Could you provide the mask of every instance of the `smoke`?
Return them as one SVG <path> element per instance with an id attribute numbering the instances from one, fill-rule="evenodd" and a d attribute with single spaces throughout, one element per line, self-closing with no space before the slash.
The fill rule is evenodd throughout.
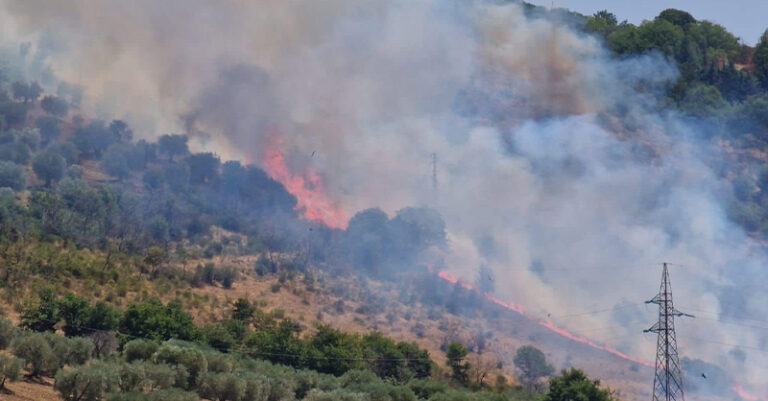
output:
<path id="1" fill-rule="evenodd" d="M 765 316 L 768 301 L 760 288 L 742 285 L 765 281 L 764 255 L 724 213 L 730 184 L 718 175 L 727 159 L 699 133 L 703 127 L 658 107 L 664 87 L 678 76 L 676 69 L 656 53 L 617 61 L 595 40 L 556 18 L 532 18 L 517 4 L 496 5 L 480 1 L 386 0 L 304 2 L 279 0 L 248 2 L 167 1 L 65 2 L 4 1 L 3 36 L 19 41 L 48 42 L 44 50 L 36 48 L 38 59 L 56 73 L 50 84 L 60 80 L 83 85 L 87 93 L 83 107 L 91 113 L 129 120 L 140 138 L 171 132 L 187 132 L 197 139 L 196 147 L 263 164 L 279 141 L 283 174 L 310 171 L 316 187 L 322 187 L 337 218 L 376 206 L 390 214 L 409 205 L 428 205 L 440 211 L 447 225 L 449 243 L 441 264 L 451 274 L 471 281 L 481 265 L 495 272 L 497 298 L 522 305 L 528 313 L 555 316 L 555 322 L 574 330 L 620 324 L 625 327 L 607 332 L 589 331 L 589 337 L 636 356 L 653 359 L 655 340 L 639 333 L 656 319 L 656 309 L 641 306 L 657 292 L 662 260 L 684 265 L 672 268 L 672 283 L 679 308 L 692 307 L 701 318 L 678 323 L 681 352 L 744 376 L 753 387 L 762 384 L 766 355 L 749 351 L 744 358 L 733 358 L 733 345 L 760 349 L 765 342 L 764 331 L 719 323 L 717 318 Z M 624 308 L 614 313 L 589 314 L 558 323 L 556 317 L 614 306 Z M 437 190 L 432 186 L 431 153 L 437 153 Z"/>

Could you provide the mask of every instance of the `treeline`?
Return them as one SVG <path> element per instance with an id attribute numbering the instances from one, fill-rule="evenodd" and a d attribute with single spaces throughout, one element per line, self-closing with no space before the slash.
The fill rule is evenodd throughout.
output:
<path id="1" fill-rule="evenodd" d="M 685 114 L 718 125 L 719 129 L 711 131 L 728 136 L 732 139 L 745 139 L 748 145 L 757 139 L 763 147 L 768 141 L 768 35 L 763 35 L 755 48 L 740 44 L 738 39 L 721 26 L 710 22 L 697 20 L 690 14 L 682 10 L 669 9 L 662 11 L 653 21 L 645 21 L 637 26 L 625 21 L 619 22 L 614 14 L 607 11 L 601 11 L 586 19 L 584 30 L 603 36 L 608 47 L 619 57 L 658 51 L 676 65 L 680 73 L 679 79 L 668 88 L 665 104 L 671 104 Z"/>
<path id="2" fill-rule="evenodd" d="M 92 306 L 86 299 L 70 294 L 58 299 L 51 293 L 45 293 L 22 312 L 21 330 L 6 320 L 0 320 L 0 349 L 9 349 L 11 355 L 0 355 L 0 391 L 6 382 L 20 379 L 23 371 L 28 379 L 55 377 L 55 388 L 65 400 L 196 400 L 200 397 L 222 401 L 259 400 L 462 400 L 564 400 L 585 392 L 598 395 L 597 400 L 612 400 L 610 391 L 601 389 L 577 369 L 550 380 L 550 391 L 547 395 L 508 385 L 502 375 L 491 385 L 470 382 L 466 347 L 456 342 L 446 351 L 448 372 L 444 375 L 431 359 L 429 353 L 414 344 L 393 341 L 376 332 L 361 336 L 342 332 L 326 326 L 318 326 L 315 332 L 301 337 L 298 325 L 287 319 L 280 320 L 243 299 L 234 302 L 227 318 L 215 325 L 195 327 L 191 316 L 174 303 L 165 305 L 156 300 L 132 303 L 123 311 L 100 302 Z M 514 362 L 522 372 L 522 380 L 529 384 L 553 372 L 541 352 L 532 347 L 521 347 Z M 56 335 L 59 328 L 66 336 Z"/>

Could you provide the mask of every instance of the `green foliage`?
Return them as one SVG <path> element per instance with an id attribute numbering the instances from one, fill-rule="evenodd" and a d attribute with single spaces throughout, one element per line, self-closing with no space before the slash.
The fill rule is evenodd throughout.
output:
<path id="1" fill-rule="evenodd" d="M 525 383 L 532 384 L 537 380 L 542 377 L 550 375 L 554 372 L 554 368 L 551 365 L 547 364 L 545 356 L 542 351 L 532 346 L 523 346 L 518 349 L 514 358 L 514 364 L 521 371 L 520 379 Z"/>
<path id="2" fill-rule="evenodd" d="M 245 381 L 233 374 L 227 373 L 208 373 L 203 376 L 200 386 L 199 394 L 203 397 L 218 401 L 239 401 L 244 399 L 246 390 L 246 385 Z"/>
<path id="3" fill-rule="evenodd" d="M 443 393 L 448 391 L 448 387 L 446 384 L 427 378 L 422 379 L 417 379 L 409 381 L 407 385 L 419 399 L 429 399 L 436 394 Z"/>
<path id="4" fill-rule="evenodd" d="M 6 319 L 0 319 L 0 350 L 3 350 L 9 347 L 14 338 L 18 335 L 18 330 L 13 326 L 12 322 Z"/>
<path id="5" fill-rule="evenodd" d="M 452 374 L 451 377 L 460 383 L 465 384 L 469 382 L 469 377 L 468 375 L 471 365 L 463 359 L 469 354 L 467 348 L 462 344 L 458 342 L 453 342 L 448 345 L 446 353 L 447 360 L 446 364 L 451 370 Z"/>
<path id="6" fill-rule="evenodd" d="M 50 187 L 51 183 L 62 178 L 66 167 L 66 161 L 62 156 L 55 152 L 50 150 L 47 150 L 36 155 L 32 161 L 33 170 L 38 177 L 45 180 L 46 186 Z"/>
<path id="7" fill-rule="evenodd" d="M 57 117 L 62 117 L 66 116 L 69 108 L 67 102 L 63 99 L 56 96 L 47 95 L 40 101 L 40 105 L 43 110 L 47 113 Z"/>
<path id="8" fill-rule="evenodd" d="M 24 360 L 28 371 L 31 376 L 36 377 L 54 374 L 59 366 L 59 360 L 46 340 L 41 334 L 32 334 L 15 338 L 11 345 L 13 355 Z"/>
<path id="9" fill-rule="evenodd" d="M 600 384 L 599 380 L 590 380 L 585 373 L 577 369 L 573 369 L 561 371 L 561 376 L 553 377 L 550 381 L 550 387 L 549 392 L 545 397 L 545 401 L 567 401 L 578 400 L 601 401 L 611 401 L 615 400 L 610 390 L 600 388 Z"/>
<path id="10" fill-rule="evenodd" d="M 105 172 L 121 180 L 122 180 L 128 177 L 131 171 L 131 164 L 135 157 L 132 146 L 120 143 L 113 143 L 107 148 L 102 157 L 102 164 Z"/>
<path id="11" fill-rule="evenodd" d="M 158 144 L 159 151 L 167 155 L 172 161 L 175 156 L 183 156 L 189 153 L 186 135 L 177 135 L 170 134 L 159 137 Z"/>
<path id="12" fill-rule="evenodd" d="M 113 376 L 98 367 L 82 366 L 82 367 L 63 369 L 56 374 L 56 380 L 53 387 L 59 392 L 65 401 L 100 401 L 109 392 L 116 387 L 116 381 Z"/>
<path id="13" fill-rule="evenodd" d="M 20 191 L 26 188 L 26 176 L 23 170 L 22 166 L 10 161 L 0 161 L 0 188 L 4 187 L 8 187 L 14 190 Z"/>
<path id="14" fill-rule="evenodd" d="M 119 327 L 121 332 L 130 336 L 160 340 L 176 339 L 185 340 L 195 340 L 200 338 L 199 330 L 194 326 L 192 317 L 188 313 L 184 312 L 179 304 L 172 302 L 165 306 L 158 299 L 151 299 L 143 302 L 130 304 L 121 318 Z"/>
<path id="15" fill-rule="evenodd" d="M 4 392 L 6 382 L 18 381 L 22 375 L 22 370 L 24 366 L 24 361 L 15 357 L 3 354 L 0 354 L 0 393 Z"/>
<path id="16" fill-rule="evenodd" d="M 768 29 L 763 35 L 755 48 L 753 59 L 756 69 L 756 75 L 765 89 L 768 89 Z"/>
<path id="17" fill-rule="evenodd" d="M 149 360 L 159 347 L 158 343 L 154 341 L 142 339 L 136 339 L 126 343 L 123 348 L 123 355 L 126 359 L 129 362 Z"/>
<path id="18" fill-rule="evenodd" d="M 202 351 L 189 344 L 174 342 L 167 342 L 162 344 L 152 358 L 153 363 L 165 363 L 171 365 L 179 365 L 184 367 L 189 374 L 186 382 L 183 387 L 187 389 L 192 389 L 199 385 L 202 378 L 208 369 L 206 358 Z"/>
<path id="19" fill-rule="evenodd" d="M 59 322 L 58 302 L 53 291 L 47 288 L 40 293 L 37 301 L 30 304 L 25 307 L 21 314 L 21 327 L 39 332 L 44 331 L 53 331 L 55 324 Z"/>
<path id="20" fill-rule="evenodd" d="M 684 11 L 679 10 L 675 9 L 665 9 L 655 18 L 658 20 L 665 20 L 673 24 L 681 27 L 685 27 L 689 24 L 692 24 L 697 22 L 695 18 L 690 14 Z"/>

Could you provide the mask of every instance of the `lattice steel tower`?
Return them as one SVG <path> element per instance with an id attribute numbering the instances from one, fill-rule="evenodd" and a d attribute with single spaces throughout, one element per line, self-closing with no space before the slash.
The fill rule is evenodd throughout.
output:
<path id="1" fill-rule="evenodd" d="M 684 401 L 682 374 L 679 361 L 675 331 L 674 318 L 681 316 L 694 317 L 676 310 L 673 305 L 672 294 L 667 263 L 663 263 L 662 279 L 659 294 L 646 303 L 659 304 L 659 315 L 658 322 L 645 332 L 658 333 L 655 370 L 652 401 Z"/>

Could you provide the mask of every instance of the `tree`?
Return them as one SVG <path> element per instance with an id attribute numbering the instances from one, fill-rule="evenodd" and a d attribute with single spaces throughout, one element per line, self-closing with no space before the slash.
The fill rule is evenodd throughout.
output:
<path id="1" fill-rule="evenodd" d="M 546 362 L 546 359 L 542 351 L 532 346 L 523 346 L 518 349 L 513 361 L 515 365 L 521 372 L 520 380 L 529 385 L 533 385 L 539 378 L 550 375 L 554 372 L 554 368 Z"/>
<path id="2" fill-rule="evenodd" d="M 200 386 L 199 394 L 206 398 L 217 401 L 239 401 L 244 398 L 246 389 L 245 383 L 242 379 L 231 373 L 209 373 L 204 376 Z"/>
<path id="3" fill-rule="evenodd" d="M 200 338 L 200 333 L 194 325 L 192 317 L 182 309 L 178 303 L 171 302 L 166 306 L 156 299 L 151 299 L 143 302 L 130 304 L 123 314 L 120 323 L 120 331 L 125 334 L 137 337 L 148 338 L 160 340 L 167 340 L 172 338 L 184 340 L 194 340 Z"/>
<path id="4" fill-rule="evenodd" d="M 20 191 L 26 188 L 26 177 L 22 167 L 16 163 L 5 161 L 0 161 L 0 188 L 4 187 L 8 187 L 14 190 Z"/>
<path id="5" fill-rule="evenodd" d="M 18 329 L 14 326 L 12 322 L 6 319 L 0 319 L 0 350 L 6 349 L 11 343 L 18 333 Z"/>
<path id="6" fill-rule="evenodd" d="M 253 319 L 256 307 L 251 304 L 248 299 L 242 298 L 238 298 L 233 304 L 231 315 L 232 319 L 249 322 Z"/>
<path id="7" fill-rule="evenodd" d="M 133 132 L 130 128 L 124 121 L 120 120 L 114 120 L 109 124 L 109 129 L 112 133 L 114 137 L 117 142 L 128 143 L 132 140 L 133 136 Z"/>
<path id="8" fill-rule="evenodd" d="M 70 293 L 58 301 L 58 315 L 60 319 L 64 321 L 64 325 L 63 330 L 66 336 L 81 336 L 90 332 L 86 327 L 90 312 L 90 303 L 85 299 Z"/>
<path id="9" fill-rule="evenodd" d="M 55 324 L 59 322 L 58 305 L 55 294 L 52 290 L 46 289 L 40 293 L 37 301 L 25 307 L 21 314 L 21 321 L 20 326 L 37 332 L 50 331 L 54 331 Z"/>
<path id="10" fill-rule="evenodd" d="M 675 25 L 683 27 L 697 22 L 693 16 L 687 12 L 675 9 L 670 8 L 662 11 L 656 18 L 658 20 L 665 20 Z"/>
<path id="11" fill-rule="evenodd" d="M 209 183 L 218 178 L 220 162 L 219 157 L 209 152 L 207 153 L 199 153 L 191 155 L 187 158 L 187 164 L 189 165 L 190 177 L 190 182 L 193 184 L 202 184 Z"/>
<path id="12" fill-rule="evenodd" d="M 106 127 L 104 121 L 96 120 L 84 126 L 78 127 L 72 138 L 73 143 L 77 146 L 78 150 L 85 155 L 99 157 L 115 140 L 114 136 L 110 130 Z"/>
<path id="13" fill-rule="evenodd" d="M 51 375 L 56 372 L 59 366 L 59 361 L 49 344 L 42 335 L 37 333 L 15 338 L 11 346 L 13 355 L 24 360 L 30 376 L 35 377 L 39 377 L 43 375 Z"/>
<path id="14" fill-rule="evenodd" d="M 600 401 L 612 401 L 616 400 L 609 389 L 601 389 L 599 380 L 590 380 L 585 373 L 577 369 L 571 369 L 562 371 L 561 376 L 555 377 L 550 380 L 550 389 L 544 399 L 546 401 L 570 401 L 577 400 Z"/>
<path id="15" fill-rule="evenodd" d="M 6 382 L 19 380 L 21 377 L 22 370 L 24 366 L 24 361 L 12 356 L 0 354 L 0 393 L 7 392 L 5 386 Z"/>
<path id="16" fill-rule="evenodd" d="M 188 144 L 187 146 L 188 139 L 186 135 L 181 135 L 167 134 L 160 137 L 158 141 L 159 151 L 167 155 L 172 162 L 175 156 L 183 156 L 189 153 Z"/>
<path id="17" fill-rule="evenodd" d="M 63 99 L 56 96 L 51 95 L 47 95 L 41 100 L 40 105 L 43 110 L 47 113 L 57 117 L 63 117 L 67 115 L 68 110 L 68 106 L 67 102 Z"/>
<path id="18" fill-rule="evenodd" d="M 755 48 L 753 58 L 756 69 L 756 75 L 765 89 L 768 90 L 768 30 L 766 30 Z"/>
<path id="19" fill-rule="evenodd" d="M 465 359 L 468 354 L 467 348 L 462 344 L 458 342 L 452 342 L 448 347 L 446 353 L 447 360 L 446 364 L 451 370 L 452 374 L 452 378 L 463 384 L 468 383 L 469 379 L 468 373 L 471 366 Z"/>
<path id="20" fill-rule="evenodd" d="M 107 148 L 102 157 L 102 162 L 105 172 L 117 178 L 121 181 L 130 175 L 131 158 L 133 157 L 130 146 L 120 143 L 114 143 Z"/>
<path id="21" fill-rule="evenodd" d="M 603 36 L 607 36 L 616 30 L 618 22 L 616 16 L 606 10 L 602 10 L 597 12 L 587 20 L 586 30 L 602 34 Z"/>
<path id="22" fill-rule="evenodd" d="M 185 384 L 183 387 L 189 390 L 198 386 L 208 369 L 208 365 L 205 356 L 201 351 L 190 344 L 186 344 L 177 342 L 166 342 L 159 347 L 157 351 L 152 357 L 153 363 L 165 363 L 171 365 L 182 365 L 187 371 L 189 375 Z"/>
<path id="23" fill-rule="evenodd" d="M 45 186 L 50 188 L 52 182 L 60 180 L 64 173 L 66 166 L 66 161 L 62 156 L 51 150 L 46 150 L 36 155 L 32 161 L 33 169 L 36 175 L 45 181 Z"/>
<path id="24" fill-rule="evenodd" d="M 43 143 L 46 144 L 56 139 L 60 136 L 61 132 L 58 124 L 62 121 L 57 118 L 49 116 L 40 116 L 35 121 L 35 126 L 39 129 Z"/>
<path id="25" fill-rule="evenodd" d="M 78 368 L 62 369 L 56 375 L 54 387 L 61 395 L 65 401 L 98 401 L 102 400 L 105 394 L 113 390 L 116 386 L 116 380 L 109 373 L 94 367 L 83 366 Z"/>
<path id="26" fill-rule="evenodd" d="M 20 81 L 16 81 L 12 84 L 11 88 L 14 98 L 17 99 L 23 100 L 24 104 L 28 103 L 29 101 L 33 101 L 40 97 L 43 91 L 41 86 L 36 82 L 28 83 L 24 83 Z"/>
<path id="27" fill-rule="evenodd" d="M 127 362 L 149 360 L 151 357 L 157 350 L 159 346 L 157 342 L 143 339 L 135 339 L 126 343 L 123 348 L 123 355 Z"/>

